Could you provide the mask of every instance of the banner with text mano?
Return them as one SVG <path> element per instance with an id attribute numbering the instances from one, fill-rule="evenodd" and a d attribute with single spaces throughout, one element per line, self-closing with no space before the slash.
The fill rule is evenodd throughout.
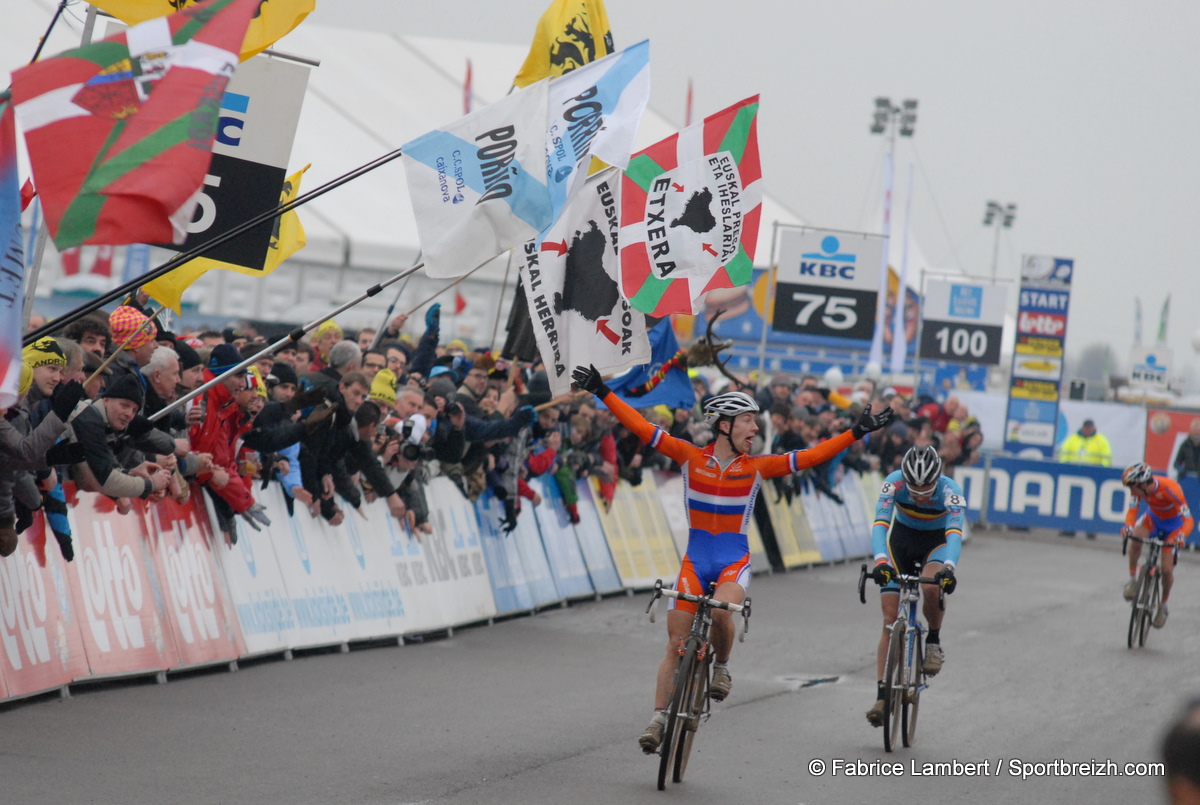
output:
<path id="1" fill-rule="evenodd" d="M 955 468 L 955 478 L 962 487 L 966 498 L 968 519 L 974 522 L 980 519 L 981 509 L 986 502 L 988 523 L 1024 527 L 1117 534 L 1124 523 L 1129 494 L 1121 482 L 1121 469 L 1049 462 L 1029 459 L 998 457 L 993 459 L 989 470 L 979 466 Z"/>

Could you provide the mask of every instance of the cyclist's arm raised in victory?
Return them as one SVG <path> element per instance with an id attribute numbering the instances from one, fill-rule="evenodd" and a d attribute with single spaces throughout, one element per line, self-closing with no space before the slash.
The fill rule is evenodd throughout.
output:
<path id="1" fill-rule="evenodd" d="M 608 391 L 601 399 L 617 419 L 644 444 L 648 444 L 659 453 L 682 465 L 700 453 L 700 449 L 689 442 L 672 437 L 660 428 L 647 422 L 638 412 L 618 397 L 615 393 Z"/>
<path id="2" fill-rule="evenodd" d="M 788 452 L 790 453 L 753 457 L 754 466 L 765 479 L 791 474 L 827 461 L 850 447 L 856 439 L 849 429 L 842 433 L 823 442 L 809 449 Z"/>

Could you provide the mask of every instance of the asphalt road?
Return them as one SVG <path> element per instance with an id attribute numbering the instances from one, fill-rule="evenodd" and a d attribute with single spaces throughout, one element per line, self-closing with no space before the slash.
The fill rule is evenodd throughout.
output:
<path id="1" fill-rule="evenodd" d="M 41 699 L 0 707 L 0 803 L 445 803 L 624 803 L 680 801 L 695 803 L 862 803 L 895 796 L 932 805 L 964 802 L 1144 803 L 1162 801 L 1161 777 L 1019 776 L 1022 762 L 1156 762 L 1162 730 L 1188 695 L 1200 692 L 1198 555 L 1184 555 L 1168 628 L 1152 633 L 1145 649 L 1125 648 L 1128 606 L 1120 596 L 1125 563 L 1114 540 L 978 532 L 966 548 L 942 633 L 947 665 L 923 697 L 917 746 L 888 755 L 863 715 L 874 699 L 874 649 L 880 621 L 875 592 L 862 607 L 856 597 L 857 563 L 754 578 L 751 591 L 755 605 L 750 637 L 733 654 L 734 691 L 700 732 L 685 784 L 655 790 L 656 758 L 643 757 L 635 741 L 650 713 L 652 675 L 665 644 L 664 622 L 651 625 L 643 614 L 647 595 L 583 603 L 407 646 L 367 648 L 177 677 L 162 686 L 143 681 L 77 688 L 71 700 Z M 917 776 L 911 764 L 987 762 L 988 776 Z M 900 761 L 902 773 L 884 776 L 869 763 Z M 858 761 L 871 773 L 850 776 L 839 763 Z"/>

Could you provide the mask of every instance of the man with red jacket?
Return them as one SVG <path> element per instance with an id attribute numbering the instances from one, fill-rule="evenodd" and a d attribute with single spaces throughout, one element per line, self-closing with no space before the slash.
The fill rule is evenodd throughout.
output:
<path id="1" fill-rule="evenodd" d="M 211 454 L 213 469 L 196 477 L 213 496 L 219 518 L 231 540 L 236 542 L 236 533 L 231 522 L 234 514 L 241 514 L 255 530 L 260 530 L 259 524 L 271 525 L 262 506 L 256 503 L 250 491 L 252 480 L 239 474 L 236 460 L 238 445 L 243 435 L 251 429 L 252 419 L 245 411 L 258 394 L 246 369 L 228 375 L 205 393 L 203 404 L 205 413 L 201 422 L 192 427 L 189 435 L 194 452 Z M 208 382 L 242 362 L 241 354 L 231 344 L 219 344 L 212 350 L 203 381 Z"/>

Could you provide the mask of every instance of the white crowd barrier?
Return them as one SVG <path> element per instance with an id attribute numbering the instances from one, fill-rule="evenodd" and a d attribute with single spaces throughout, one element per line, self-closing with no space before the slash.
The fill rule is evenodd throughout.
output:
<path id="1" fill-rule="evenodd" d="M 365 505 L 336 528 L 301 511 L 291 516 L 279 485 L 253 490 L 273 523 L 257 532 L 238 519 L 238 543 L 230 545 L 217 529 L 205 494 L 196 487 L 188 504 L 135 502 L 133 512 L 121 516 L 108 498 L 88 493 L 73 495 L 69 506 L 77 559 L 65 562 L 39 514 L 12 556 L 0 561 L 0 699 L 22 697 L 92 679 L 168 672 L 300 649 L 436 632 L 599 594 L 651 587 L 656 579 L 674 580 L 687 542 L 681 478 L 648 472 L 638 488 L 620 482 L 612 510 L 597 504 L 599 492 L 585 481 L 577 482 L 579 523 L 572 524 L 554 478 L 530 479 L 543 503 L 524 501 L 514 532 L 502 532 L 503 505 L 487 494 L 473 505 L 448 478 L 433 478 L 427 489 L 433 533 L 418 537 L 390 516 L 382 500 Z M 763 488 L 780 552 L 787 568 L 869 554 L 869 519 L 876 483 L 847 475 L 838 486 L 844 505 L 806 493 L 787 503 Z M 759 571 L 769 567 L 757 527 L 750 534 L 752 561 Z"/>

